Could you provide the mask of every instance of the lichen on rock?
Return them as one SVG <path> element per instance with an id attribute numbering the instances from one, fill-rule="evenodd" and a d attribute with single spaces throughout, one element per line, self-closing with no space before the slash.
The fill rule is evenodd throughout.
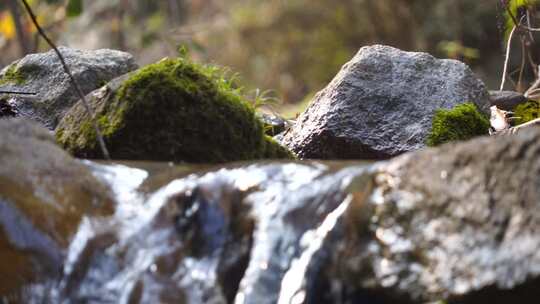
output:
<path id="1" fill-rule="evenodd" d="M 255 110 L 230 85 L 213 67 L 202 66 L 184 58 L 166 59 L 114 80 L 105 87 L 89 95 L 89 100 L 96 113 L 96 117 L 111 155 L 114 159 L 154 160 L 184 162 L 219 162 L 268 158 L 291 158 L 290 152 L 268 137 L 264 136 L 262 123 L 255 115 Z M 92 122 L 80 101 L 66 115 L 56 130 L 56 140 L 75 156 L 89 158 L 100 158 L 101 155 Z"/>
<path id="2" fill-rule="evenodd" d="M 427 138 L 427 146 L 435 146 L 452 141 L 465 140 L 478 136 L 487 135 L 490 125 L 489 120 L 480 112 L 475 104 L 469 103 L 463 103 L 465 104 L 460 104 L 451 109 L 441 109 L 436 112 L 432 122 L 432 129 Z"/>

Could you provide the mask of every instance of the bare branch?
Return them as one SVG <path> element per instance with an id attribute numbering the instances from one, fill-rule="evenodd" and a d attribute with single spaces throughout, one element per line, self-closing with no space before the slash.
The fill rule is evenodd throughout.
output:
<path id="1" fill-rule="evenodd" d="M 506 78 L 508 67 L 510 56 L 512 38 L 517 28 L 516 24 L 512 29 L 508 38 L 504 66 L 503 71 L 500 88 L 501 92 L 504 88 Z"/>
<path id="2" fill-rule="evenodd" d="M 83 92 L 74 77 L 66 63 L 64 58 L 54 43 L 50 40 L 41 27 L 37 21 L 36 17 L 33 12 L 27 1 L 28 0 L 22 0 L 23 3 L 32 21 L 39 33 L 42 37 L 49 45 L 54 51 L 58 57 L 63 67 L 65 72 L 69 77 L 72 84 L 75 88 L 86 110 L 92 121 L 97 137 L 102 152 L 105 159 L 110 160 L 109 153 L 107 149 L 101 132 L 95 116 L 87 101 Z"/>

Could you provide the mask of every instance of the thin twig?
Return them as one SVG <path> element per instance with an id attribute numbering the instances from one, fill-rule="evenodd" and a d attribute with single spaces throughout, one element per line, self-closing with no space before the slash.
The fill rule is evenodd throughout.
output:
<path id="1" fill-rule="evenodd" d="M 98 141 L 104 157 L 106 160 L 110 160 L 110 156 L 105 144 L 104 140 L 95 116 L 87 101 L 83 92 L 74 77 L 66 63 L 64 58 L 56 46 L 48 37 L 38 23 L 36 17 L 33 12 L 26 0 L 22 0 L 23 3 L 33 23 L 37 29 L 39 33 L 43 38 L 55 52 L 59 59 L 63 67 L 65 72 L 69 77 L 79 96 L 86 110 L 92 121 L 97 137 Z"/>
<path id="2" fill-rule="evenodd" d="M 9 94 L 26 95 L 37 95 L 37 93 L 33 92 L 28 92 L 16 91 L 12 91 L 0 90 L 0 94 Z"/>
<path id="3" fill-rule="evenodd" d="M 507 44 L 506 53 L 503 71 L 500 88 L 501 92 L 504 88 L 507 72 L 510 56 L 511 44 L 512 38 L 518 26 L 514 25 L 509 35 Z"/>
<path id="4" fill-rule="evenodd" d="M 517 90 L 521 92 L 522 92 L 521 89 L 523 80 L 523 76 L 525 68 L 526 60 L 526 40 L 525 42 L 526 37 L 522 37 L 521 42 L 521 48 L 522 52 L 521 57 L 521 66 L 520 66 L 518 79 L 517 86 Z"/>

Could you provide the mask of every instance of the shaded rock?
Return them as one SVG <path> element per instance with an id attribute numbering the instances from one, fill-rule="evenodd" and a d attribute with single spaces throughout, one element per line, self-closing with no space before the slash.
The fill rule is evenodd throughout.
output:
<path id="1" fill-rule="evenodd" d="M 0 118 L 11 117 L 15 117 L 17 116 L 17 112 L 7 101 L 7 99 L 0 99 Z"/>
<path id="2" fill-rule="evenodd" d="M 405 52 L 391 47 L 378 45 L 362 48 L 351 61 L 347 63 L 327 87 L 318 94 L 305 112 L 299 117 L 295 126 L 285 133 L 283 143 L 301 158 L 336 159 L 378 159 L 391 157 L 405 152 L 423 148 L 436 110 L 443 108 L 448 110 L 461 103 L 472 102 L 487 114 L 489 106 L 488 94 L 483 83 L 478 79 L 466 65 L 458 61 L 437 59 L 426 53 Z"/>
<path id="3" fill-rule="evenodd" d="M 496 106 L 500 109 L 507 111 L 512 111 L 520 104 L 527 102 L 527 98 L 523 94 L 513 91 L 489 91 L 490 104 Z"/>
<path id="4" fill-rule="evenodd" d="M 324 247 L 312 261 L 305 284 L 310 301 L 297 303 L 401 303 L 433 303 L 440 300 L 447 303 L 535 303 L 540 295 L 537 287 L 540 282 L 540 206 L 540 161 L 540 128 L 530 128 L 515 136 L 483 138 L 456 145 L 445 145 L 440 148 L 409 154 L 379 165 L 375 178 L 375 188 L 368 202 L 352 203 L 332 235 L 327 238 Z M 366 219 L 367 208 L 371 216 Z"/>
<path id="5" fill-rule="evenodd" d="M 262 121 L 266 135 L 271 136 L 275 136 L 283 132 L 288 128 L 292 126 L 292 124 L 286 120 L 276 115 L 263 113 L 260 113 L 256 116 Z"/>
<path id="6" fill-rule="evenodd" d="M 0 266 L 0 298 L 14 296 L 22 284 L 59 275 L 64 257 L 64 253 L 77 229 L 83 215 L 111 214 L 113 198 L 105 185 L 97 181 L 86 166 L 75 160 L 55 145 L 53 137 L 49 131 L 30 122 L 16 119 L 0 119 L 0 260 L 4 261 Z"/>
<path id="7" fill-rule="evenodd" d="M 256 116 L 253 108 L 230 88 L 224 85 L 225 80 L 216 78 L 215 71 L 184 59 L 165 59 L 157 63 L 147 66 L 135 72 L 116 79 L 102 88 L 88 95 L 89 101 L 95 112 L 111 157 L 115 159 L 146 160 L 159 160 L 181 162 L 211 163 L 242 160 L 270 158 L 292 158 L 291 153 L 263 133 L 263 126 Z M 102 158 L 90 117 L 80 101 L 66 114 L 56 130 L 56 138 L 63 147 L 78 157 L 91 158 Z"/>
<path id="8" fill-rule="evenodd" d="M 0 94 L 0 99 L 6 99 L 19 116 L 26 117 L 39 122 L 50 129 L 54 128 L 63 115 L 79 98 L 76 92 L 55 53 L 51 50 L 45 53 L 30 54 L 4 68 L 0 73 L 0 88 L 8 90 L 34 93 L 38 95 L 18 95 Z M 104 49 L 93 51 L 86 51 L 60 47 L 60 50 L 84 94 L 88 93 L 102 86 L 112 79 L 136 69 L 137 65 L 132 55 L 120 51 Z"/>

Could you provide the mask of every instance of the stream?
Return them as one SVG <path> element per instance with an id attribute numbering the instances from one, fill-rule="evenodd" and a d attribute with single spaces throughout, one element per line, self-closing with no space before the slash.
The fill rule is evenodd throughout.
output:
<path id="1" fill-rule="evenodd" d="M 336 162 L 261 163 L 231 165 L 225 168 L 174 166 L 170 164 L 144 163 L 111 164 L 83 161 L 96 177 L 111 187 L 116 203 L 114 214 L 108 217 L 84 217 L 65 254 L 65 260 L 60 274 L 26 287 L 23 296 L 24 302 L 33 303 L 51 302 L 66 303 L 305 303 L 308 296 L 318 292 L 310 289 L 309 272 L 314 270 L 324 240 L 359 192 L 367 191 L 370 167 L 368 163 Z"/>

